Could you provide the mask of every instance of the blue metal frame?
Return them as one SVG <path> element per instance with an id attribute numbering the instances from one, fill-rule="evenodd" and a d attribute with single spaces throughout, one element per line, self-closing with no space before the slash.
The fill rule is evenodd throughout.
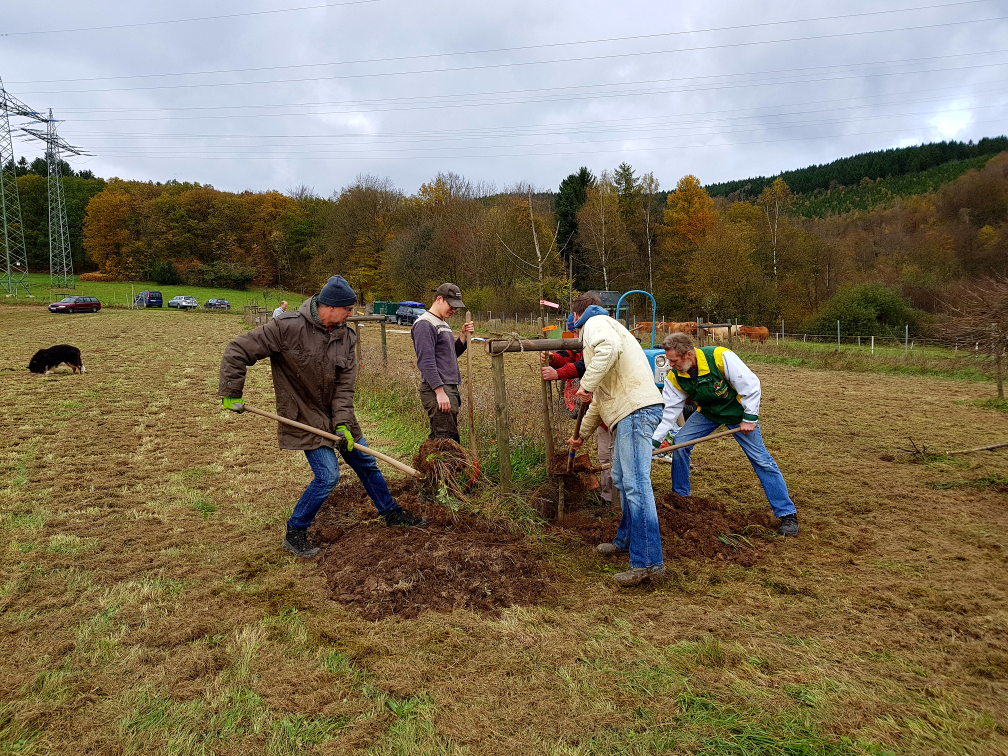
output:
<path id="1" fill-rule="evenodd" d="M 647 296 L 651 299 L 653 309 L 651 343 L 651 348 L 655 349 L 654 342 L 655 343 L 657 307 L 655 298 L 649 292 L 641 290 L 633 290 L 625 293 L 620 297 L 617 303 L 615 313 L 615 319 L 619 321 L 619 313 L 621 304 L 624 299 L 631 294 L 643 294 Z"/>

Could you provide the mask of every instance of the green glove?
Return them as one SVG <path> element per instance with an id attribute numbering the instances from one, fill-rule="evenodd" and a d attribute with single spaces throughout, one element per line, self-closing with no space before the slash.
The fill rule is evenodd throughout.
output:
<path id="1" fill-rule="evenodd" d="M 338 441 L 336 445 L 341 451 L 352 452 L 354 448 L 353 436 L 348 428 L 344 425 L 339 425 L 336 429 L 336 435 L 341 435 L 344 437 Z"/>
<path id="2" fill-rule="evenodd" d="M 658 449 L 661 445 L 661 441 L 654 439 L 652 439 L 652 443 L 654 448 Z"/>
<path id="3" fill-rule="evenodd" d="M 226 409 L 239 413 L 241 413 L 245 410 L 245 406 L 242 397 L 222 397 L 222 406 Z"/>

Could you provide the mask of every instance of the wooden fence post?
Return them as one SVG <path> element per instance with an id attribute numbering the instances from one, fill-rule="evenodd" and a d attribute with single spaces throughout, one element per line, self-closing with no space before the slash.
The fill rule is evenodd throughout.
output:
<path id="1" fill-rule="evenodd" d="M 353 324 L 356 335 L 356 359 L 359 370 L 362 364 L 362 350 L 360 336 L 359 323 L 356 322 Z"/>
<path id="2" fill-rule="evenodd" d="M 494 406 L 496 426 L 496 442 L 500 471 L 500 485 L 502 492 L 507 493 L 512 490 L 512 481 L 509 444 L 509 435 L 507 413 L 507 400 L 504 369 L 504 353 L 492 354 L 492 373 L 494 385 Z"/>
<path id="3" fill-rule="evenodd" d="M 386 325 L 386 321 L 384 320 L 380 322 L 381 331 L 381 335 L 382 355 L 383 363 L 387 363 L 387 348 Z"/>

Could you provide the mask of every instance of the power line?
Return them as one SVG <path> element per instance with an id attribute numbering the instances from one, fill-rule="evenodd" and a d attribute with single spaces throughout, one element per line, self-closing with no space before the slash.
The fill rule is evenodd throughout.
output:
<path id="1" fill-rule="evenodd" d="M 0 37 L 5 37 L 99 31 L 196 22 L 278 14 L 301 11 L 359 5 L 379 2 L 382 0 L 347 0 L 346 2 L 326 3 L 292 8 L 245 12 L 179 19 L 154 21 L 64 29 L 60 29 L 25 31 L 19 31 L 0 33 Z"/>
<path id="2" fill-rule="evenodd" d="M 46 90 L 31 91 L 27 94 L 73 94 L 93 93 L 187 89 L 246 86 L 270 84 L 283 84 L 385 77 L 510 68 L 635 57 L 747 47 L 842 38 L 941 28 L 1006 20 L 1008 16 L 979 19 L 951 21 L 939 23 L 884 29 L 844 32 L 767 40 L 749 41 L 663 50 L 620 53 L 548 60 L 526 61 L 426 69 L 295 78 L 237 82 L 221 82 L 161 85 L 137 87 L 116 87 L 100 89 Z"/>
<path id="3" fill-rule="evenodd" d="M 847 98 L 823 101 L 819 103 L 840 102 L 844 103 L 835 107 L 806 109 L 793 112 L 746 115 L 717 118 L 720 113 L 738 113 L 736 109 L 717 111 L 704 111 L 677 114 L 679 118 L 656 123 L 631 123 L 632 119 L 617 119 L 613 121 L 571 122 L 523 127 L 507 127 L 432 131 L 324 134 L 222 134 L 218 133 L 190 134 L 83 132 L 75 132 L 82 136 L 116 139 L 141 139 L 156 138 L 165 140 L 240 139 L 353 139 L 357 140 L 416 139 L 423 141 L 466 138 L 493 138 L 499 136 L 532 136 L 562 133 L 599 133 L 618 130 L 622 133 L 651 128 L 664 129 L 714 120 L 719 123 L 765 119 L 776 119 L 841 111 L 848 112 L 881 106 L 877 104 L 851 105 Z M 945 97 L 920 98 L 912 100 L 903 99 L 909 92 L 894 93 L 900 105 L 918 104 L 945 101 Z M 999 88 L 975 91 L 977 95 L 1003 94 L 1007 92 L 1002 81 Z M 758 109 L 796 107 L 790 104 L 781 106 L 763 106 Z M 899 114 L 880 114 L 872 117 L 892 117 Z M 934 88 L 930 87 L 916 92 L 933 92 Z M 999 103 L 974 108 L 997 107 Z M 564 126 L 579 127 L 565 130 Z"/>
<path id="4" fill-rule="evenodd" d="M 333 143 L 307 143 L 299 141 L 295 144 L 271 145 L 229 145 L 224 147 L 206 146 L 211 153 L 197 152 L 192 145 L 160 146 L 157 149 L 175 154 L 186 153 L 190 156 L 206 154 L 240 156 L 244 157 L 248 150 L 260 149 L 265 146 L 274 146 L 284 149 L 302 147 L 306 149 L 288 153 L 272 152 L 271 157 L 328 154 L 324 151 L 319 152 L 318 147 L 341 146 Z M 711 125 L 708 129 L 683 133 L 677 133 L 680 128 L 688 128 L 694 124 L 686 124 L 682 127 L 671 127 L 663 130 L 662 137 L 674 137 L 678 139 L 726 134 L 742 134 L 766 131 L 768 127 L 762 124 L 750 126 L 726 127 Z M 539 147 L 567 146 L 580 144 L 594 145 L 628 141 L 625 136 L 608 139 L 551 141 L 532 143 L 491 145 L 499 149 L 525 149 Z M 808 121 L 790 124 L 772 124 L 773 128 L 779 130 L 791 130 L 845 123 L 850 119 L 835 118 Z M 381 145 L 381 152 L 399 154 L 422 154 L 428 152 L 443 152 L 444 147 L 407 147 L 399 149 Z M 861 117 L 859 121 L 886 120 L 921 115 L 921 111 Z M 362 145 L 366 149 L 348 149 L 344 147 L 339 151 L 344 154 L 371 157 L 371 150 Z M 453 145 L 452 155 L 457 155 L 466 150 L 484 149 L 487 145 Z M 119 148 L 131 150 L 133 155 L 142 156 L 147 147 Z M 978 106 L 972 110 L 981 110 L 1004 106 L 1004 102 L 990 105 Z M 641 139 L 655 138 L 644 135 Z"/>
<path id="5" fill-rule="evenodd" d="M 991 0 L 961 0 L 956 2 L 914 7 L 815 17 L 803 19 L 784 20 L 698 29 L 604 38 L 476 50 L 435 53 L 341 61 L 184 72 L 143 74 L 65 79 L 7 81 L 16 84 L 69 83 L 183 76 L 213 75 L 233 73 L 244 73 L 391 62 L 398 62 L 457 56 L 480 55 L 546 49 L 595 44 L 665 38 L 685 35 L 750 29 L 866 17 L 958 7 L 986 2 Z M 307 6 L 288 10 L 301 10 L 328 6 Z M 258 13 L 272 13 L 288 11 L 264 11 Z M 218 16 L 209 18 L 223 18 L 232 16 Z M 234 15 L 257 15 L 256 13 Z M 373 3 L 379 0 L 366 0 Z M 117 27 L 97 27 L 102 28 L 121 28 Z"/>
<path id="6" fill-rule="evenodd" d="M 595 151 L 589 154 L 605 154 L 635 152 L 662 152 L 688 149 L 715 148 L 802 141 L 808 141 L 889 134 L 905 134 L 908 129 L 890 129 L 868 132 L 854 132 L 836 135 L 821 134 L 804 137 L 800 136 L 777 139 L 736 142 L 682 144 L 653 147 L 625 147 L 620 149 Z M 585 151 L 559 152 L 553 151 L 532 153 L 526 151 L 504 154 L 460 155 L 445 153 L 438 155 L 413 155 L 411 159 L 428 159 L 447 160 L 460 158 L 467 159 L 482 159 L 528 157 L 586 156 Z M 179 160 L 179 154 L 151 154 L 143 155 L 106 153 L 105 157 L 116 157 Z M 329 157 L 323 159 L 334 160 L 348 160 L 360 158 L 365 154 L 347 155 L 345 150 L 336 151 L 315 151 L 310 154 L 319 159 L 324 155 L 340 155 L 344 157 Z M 242 160 L 274 160 L 280 157 L 303 157 L 304 153 L 261 155 L 242 153 Z M 234 160 L 233 156 L 216 153 L 192 157 L 201 161 L 212 160 Z M 404 156 L 398 154 L 389 156 L 375 155 L 366 155 L 368 160 L 402 160 Z M 1004 123 L 1003 119 L 989 119 L 980 121 L 974 121 L 973 125 L 992 123 Z"/>
<path id="7" fill-rule="evenodd" d="M 356 106 L 380 103 L 410 103 L 441 100 L 448 98 L 472 98 L 534 93 L 543 94 L 567 91 L 692 81 L 706 81 L 736 77 L 750 77 L 799 72 L 805 73 L 849 68 L 890 66 L 969 57 L 998 55 L 1008 53 L 1007 49 L 974 52 L 870 62 L 837 64 L 822 66 L 807 66 L 723 74 L 707 74 L 692 76 L 637 80 L 622 82 L 499 90 L 487 92 L 462 92 L 432 95 L 389 98 L 318 101 L 280 104 L 256 104 L 145 108 L 64 108 L 63 112 L 86 114 L 93 113 L 155 112 L 159 115 L 153 119 L 77 119 L 78 122 L 96 122 L 112 120 L 165 120 L 165 113 L 201 111 L 253 110 L 302 107 L 316 107 L 330 105 L 351 105 Z M 235 115 L 195 116 L 191 120 L 210 117 L 231 118 Z M 322 111 L 320 115 L 336 113 L 345 111 Z M 297 116 L 313 114 L 310 112 L 292 113 Z M 273 117 L 278 114 L 267 113 L 262 115 Z M 190 120 L 179 117 L 173 120 Z"/>
<path id="8" fill-rule="evenodd" d="M 797 78 L 700 85 L 633 92 L 594 92 L 537 98 L 517 99 L 454 103 L 424 106 L 411 106 L 376 108 L 354 108 L 336 111 L 310 112 L 299 114 L 306 116 L 337 115 L 358 115 L 368 113 L 380 113 L 497 106 L 508 106 L 544 102 L 554 103 L 585 100 L 598 100 L 628 97 L 651 96 L 688 93 L 697 91 L 710 92 L 743 88 L 760 88 L 799 84 L 820 83 L 894 76 L 914 76 L 1008 66 L 1006 62 L 988 63 L 954 67 L 926 69 L 918 69 L 910 71 L 839 75 L 814 78 Z M 113 119 L 80 119 L 79 123 L 125 122 L 130 121 L 146 122 L 168 120 L 156 118 L 117 118 Z M 233 119 L 235 115 L 220 115 L 185 118 L 173 118 L 169 120 L 206 120 Z M 273 117 L 277 114 L 260 114 L 242 115 L 243 120 L 250 117 Z"/>

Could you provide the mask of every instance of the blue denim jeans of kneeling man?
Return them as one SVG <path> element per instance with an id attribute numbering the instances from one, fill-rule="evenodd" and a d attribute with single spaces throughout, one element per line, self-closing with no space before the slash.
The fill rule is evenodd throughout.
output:
<path id="1" fill-rule="evenodd" d="M 298 501 L 288 522 L 290 528 L 298 530 L 307 529 L 320 508 L 339 481 L 339 467 L 335 449 L 325 446 L 317 449 L 304 451 L 315 477 Z M 357 450 L 356 446 L 368 446 L 362 436 L 355 444 L 355 449 L 351 452 L 339 452 L 354 471 L 380 514 L 395 509 L 397 505 L 391 495 L 386 482 L 377 465 L 375 458 Z"/>
<path id="2" fill-rule="evenodd" d="M 776 463 L 766 448 L 762 438 L 759 423 L 756 429 L 749 434 L 737 433 L 734 437 L 750 461 L 770 503 L 774 515 L 779 518 L 789 514 L 796 514 L 796 508 L 790 497 L 785 481 Z M 672 480 L 672 491 L 683 496 L 689 496 L 691 491 L 690 474 L 690 459 L 692 446 L 673 451 Z M 676 444 L 692 441 L 711 433 L 721 425 L 705 417 L 699 412 L 694 412 L 676 434 L 675 439 Z M 738 424 L 726 426 L 730 429 L 738 428 Z"/>
<path id="3" fill-rule="evenodd" d="M 663 561 L 658 519 L 653 489 L 651 484 L 652 436 L 662 416 L 663 406 L 656 404 L 635 411 L 618 422 L 615 428 L 612 475 L 614 485 L 621 493 L 622 516 L 614 543 L 620 549 L 629 550 L 629 563 L 632 568 L 644 568 L 662 565 Z"/>

